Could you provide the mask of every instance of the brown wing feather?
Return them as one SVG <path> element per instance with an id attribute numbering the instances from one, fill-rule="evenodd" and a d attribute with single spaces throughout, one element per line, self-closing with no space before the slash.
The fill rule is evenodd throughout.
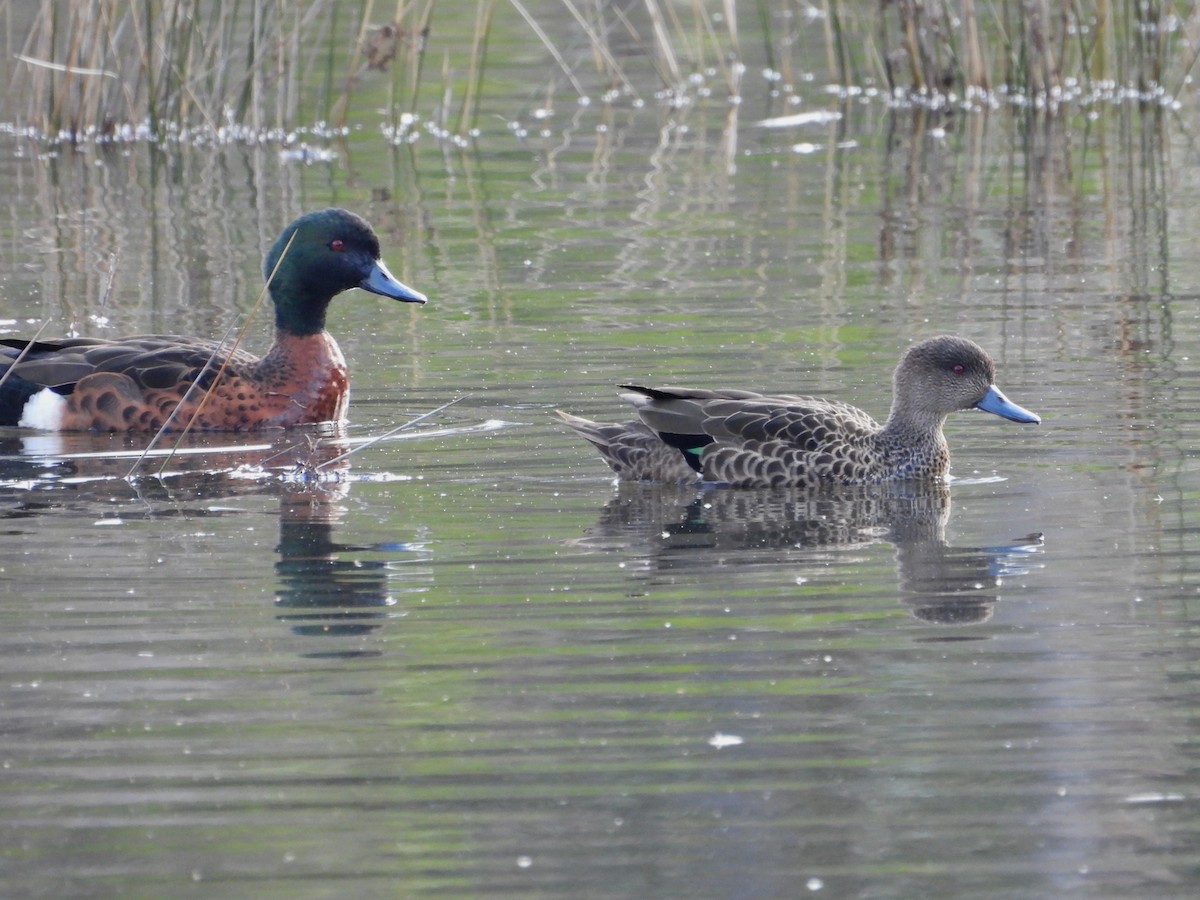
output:
<path id="1" fill-rule="evenodd" d="M 31 342 L 9 339 L 0 340 L 0 344 L 20 350 L 30 346 L 26 356 L 12 369 L 13 373 L 33 383 L 56 387 L 68 387 L 90 375 L 103 372 L 127 375 L 135 384 L 154 389 L 162 389 L 192 383 L 217 346 L 215 342 L 161 335 L 141 335 L 117 341 L 84 338 Z M 258 358 L 240 351 L 232 354 L 229 367 L 235 371 L 257 364 Z M 218 355 L 217 364 L 225 357 Z"/>
<path id="2" fill-rule="evenodd" d="M 703 435 L 713 440 L 703 451 L 701 458 L 704 479 L 742 485 L 804 485 L 830 481 L 851 482 L 873 479 L 880 471 L 880 451 L 875 436 L 881 427 L 871 416 L 855 407 L 840 402 L 793 395 L 769 396 L 741 391 L 708 391 L 672 388 L 629 388 L 627 395 L 646 424 L 660 434 L 697 436 L 694 446 L 703 445 Z"/>
<path id="3" fill-rule="evenodd" d="M 754 400 L 713 400 L 703 404 L 704 419 L 700 423 L 701 430 L 719 441 L 761 440 L 778 440 L 803 448 L 833 440 L 855 440 L 867 437 L 880 429 L 878 423 L 864 412 L 848 405 L 812 398 L 790 397 L 762 398 Z"/>

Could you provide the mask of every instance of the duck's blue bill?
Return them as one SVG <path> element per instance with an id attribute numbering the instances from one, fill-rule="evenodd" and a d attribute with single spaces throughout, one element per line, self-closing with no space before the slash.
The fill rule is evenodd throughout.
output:
<path id="1" fill-rule="evenodd" d="M 402 283 L 393 276 L 381 260 L 377 260 L 372 267 L 368 275 L 360 282 L 359 287 L 367 291 L 399 301 L 419 303 L 423 304 L 427 302 L 426 296 Z"/>
<path id="2" fill-rule="evenodd" d="M 1036 424 L 1042 422 L 1039 416 L 1009 401 L 999 389 L 993 385 L 980 401 L 976 404 L 976 408 L 1016 422 Z"/>

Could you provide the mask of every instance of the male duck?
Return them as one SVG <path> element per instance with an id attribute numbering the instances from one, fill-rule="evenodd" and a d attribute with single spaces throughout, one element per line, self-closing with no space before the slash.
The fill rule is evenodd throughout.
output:
<path id="1" fill-rule="evenodd" d="M 594 445 L 620 478 L 628 480 L 676 481 L 701 479 L 743 487 L 814 486 L 824 483 L 867 484 L 904 479 L 938 479 L 946 476 L 950 453 L 941 428 L 951 412 L 974 407 L 1020 423 L 1040 423 L 1040 417 L 1010 402 L 994 384 L 994 363 L 985 351 L 972 341 L 957 336 L 938 336 L 915 344 L 904 353 L 893 375 L 893 403 L 887 421 L 881 426 L 866 413 L 842 402 L 792 395 L 768 396 L 744 391 L 655 388 L 626 385 L 622 398 L 633 404 L 641 420 L 623 424 L 603 424 L 559 412 L 565 422 Z"/>
<path id="2" fill-rule="evenodd" d="M 338 345 L 325 327 L 327 307 L 335 295 L 355 287 L 402 302 L 426 303 L 426 297 L 395 279 L 380 258 L 379 238 L 362 218 L 342 209 L 327 209 L 302 216 L 289 224 L 267 254 L 264 269 L 275 310 L 275 341 L 262 359 L 242 351 L 214 353 L 214 341 L 148 334 L 121 339 L 78 338 L 31 341 L 0 338 L 0 425 L 56 430 L 143 432 L 160 430 L 195 380 L 200 382 L 169 425 L 172 430 L 183 430 L 200 407 L 192 428 L 216 431 L 239 431 L 343 420 L 348 403 L 347 366 Z M 224 363 L 219 382 L 201 407 L 202 399 Z"/>

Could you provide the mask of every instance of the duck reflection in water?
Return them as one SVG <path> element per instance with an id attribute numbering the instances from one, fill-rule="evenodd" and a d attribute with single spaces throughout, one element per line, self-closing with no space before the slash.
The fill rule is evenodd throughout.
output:
<path id="1" fill-rule="evenodd" d="M 275 567 L 279 582 L 276 603 L 280 610 L 279 619 L 288 623 L 295 634 L 311 636 L 358 636 L 375 631 L 394 615 L 391 577 L 392 561 L 398 551 L 408 555 L 415 547 L 405 544 L 374 545 L 370 546 L 341 543 L 334 538 L 335 525 L 347 511 L 343 506 L 326 498 L 300 494 L 286 495 L 281 500 L 280 539 Z M 334 655 L 363 655 L 362 650 Z M 369 554 L 377 554 L 383 558 L 369 558 Z"/>
<path id="2" fill-rule="evenodd" d="M 945 482 L 907 482 L 863 487 L 840 486 L 818 491 L 803 488 L 721 489 L 699 490 L 682 486 L 646 483 L 622 483 L 583 542 L 589 545 L 641 549 L 659 573 L 677 566 L 695 568 L 695 552 L 709 554 L 788 549 L 853 549 L 886 540 L 896 548 L 899 599 L 918 620 L 941 625 L 977 624 L 988 620 L 999 597 L 1001 578 L 1025 573 L 1032 568 L 1030 557 L 1041 549 L 1042 537 L 1036 533 L 997 547 L 953 547 L 946 542 L 945 529 L 950 513 L 950 492 Z"/>
<path id="3" fill-rule="evenodd" d="M 280 536 L 275 567 L 279 582 L 276 599 L 280 620 L 288 623 L 295 634 L 306 636 L 360 636 L 372 633 L 396 615 L 393 578 L 397 554 L 407 561 L 425 561 L 420 544 L 396 543 L 363 545 L 338 542 L 334 528 L 347 512 L 343 503 L 351 484 L 349 464 L 343 457 L 346 445 L 328 442 L 291 470 L 280 499 Z M 306 654 L 310 656 L 354 657 L 379 653 L 359 648 Z M 424 591 L 425 585 L 405 589 Z"/>
<path id="4" fill-rule="evenodd" d="M 171 455 L 165 472 L 154 475 L 164 460 L 155 456 L 138 470 L 151 477 L 125 477 L 145 444 L 118 434 L 0 435 L 0 518 L 35 520 L 46 515 L 79 515 L 91 521 L 119 505 L 122 520 L 169 518 L 226 518 L 249 513 L 212 501 L 275 495 L 279 501 L 279 538 L 274 566 L 278 581 L 275 600 L 279 619 L 301 636 L 360 636 L 374 631 L 396 616 L 395 592 L 427 591 L 426 571 L 407 568 L 409 562 L 425 563 L 429 557 L 420 543 L 349 544 L 337 541 L 335 530 L 347 511 L 344 502 L 352 487 L 349 461 L 341 458 L 348 448 L 337 430 L 323 427 L 264 441 L 263 436 L 191 436 Z M 323 650 L 315 655 L 354 656 L 369 653 L 356 643 L 348 648 Z M 404 562 L 409 580 L 398 586 L 397 566 Z"/>

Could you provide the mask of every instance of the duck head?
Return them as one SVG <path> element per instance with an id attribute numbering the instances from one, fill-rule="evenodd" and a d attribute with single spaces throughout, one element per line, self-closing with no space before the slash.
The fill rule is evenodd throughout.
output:
<path id="1" fill-rule="evenodd" d="M 298 335 L 316 334 L 324 329 L 328 305 L 335 295 L 355 287 L 402 302 L 425 303 L 427 299 L 423 294 L 404 285 L 391 274 L 381 259 L 378 238 L 364 219 L 343 209 L 330 208 L 301 216 L 286 227 L 265 258 L 264 275 L 269 281 L 269 291 L 275 306 L 277 328 Z"/>
<path id="2" fill-rule="evenodd" d="M 954 411 L 975 408 L 1021 423 L 1040 424 L 1040 417 L 1008 400 L 995 384 L 995 368 L 992 359 L 980 346 L 967 339 L 955 336 L 942 335 L 914 344 L 903 356 L 894 374 L 894 392 L 893 411 L 902 410 L 920 417 L 941 420 Z"/>

